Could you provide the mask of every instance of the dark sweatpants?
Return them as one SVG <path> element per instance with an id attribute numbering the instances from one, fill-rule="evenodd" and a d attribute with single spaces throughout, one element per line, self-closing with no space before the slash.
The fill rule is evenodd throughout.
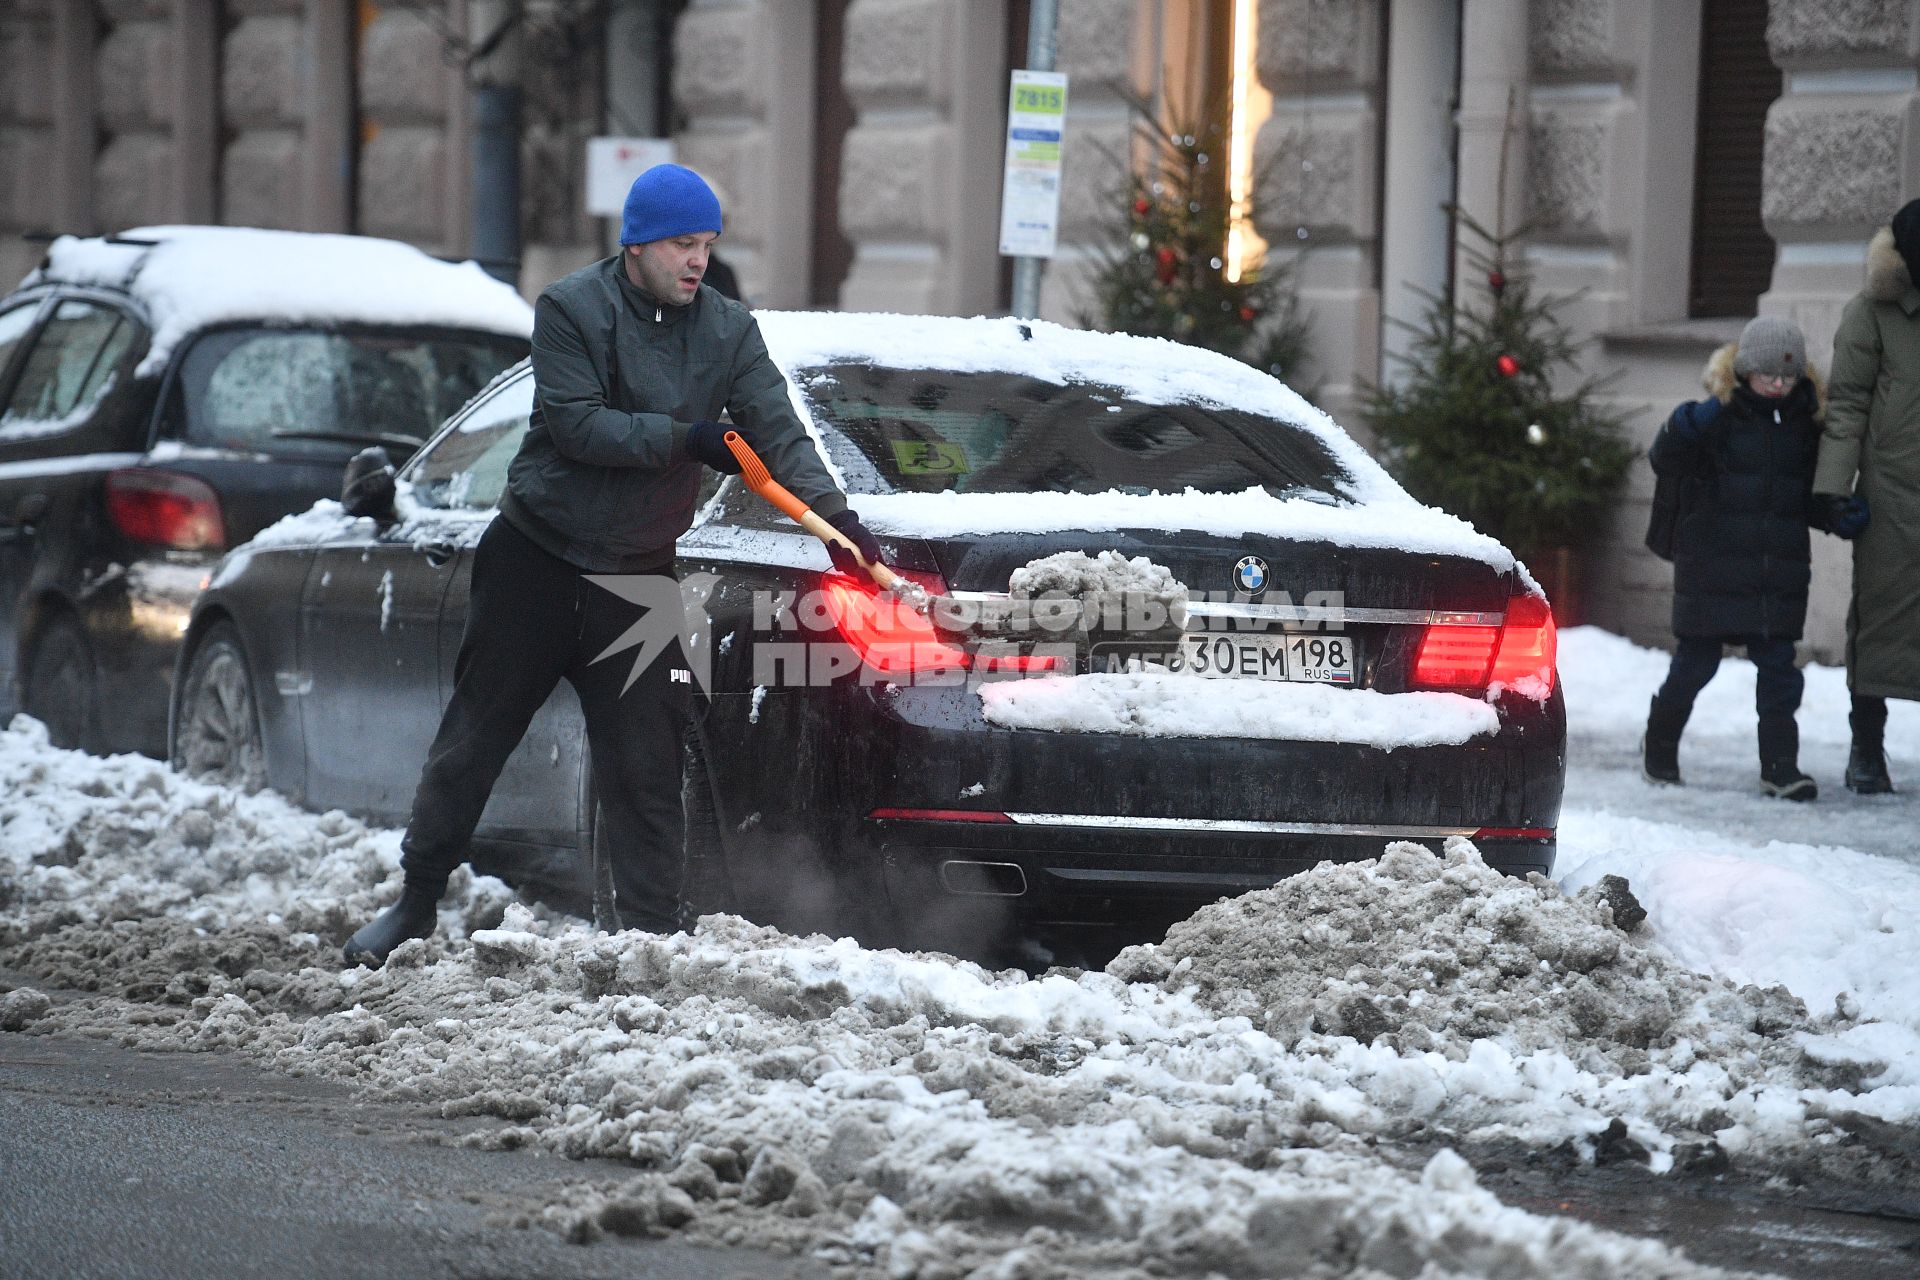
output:
<path id="1" fill-rule="evenodd" d="M 470 605 L 455 669 L 455 687 L 423 769 L 402 851 L 406 879 L 442 891 L 448 874 L 467 858 L 468 846 L 494 784 L 539 709 L 563 676 L 573 684 L 583 710 L 602 827 L 601 847 L 609 851 L 616 906 L 625 926 L 665 932 L 675 928 L 684 866 L 684 818 L 681 796 L 683 739 L 692 695 L 678 644 L 651 663 L 623 693 L 637 650 L 629 648 L 594 663 L 645 611 L 589 580 L 585 572 L 543 550 L 503 518 L 495 518 L 474 552 Z"/>

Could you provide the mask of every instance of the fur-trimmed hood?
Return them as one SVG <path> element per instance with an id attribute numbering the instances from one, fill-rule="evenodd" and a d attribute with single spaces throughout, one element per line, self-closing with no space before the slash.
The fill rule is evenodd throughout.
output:
<path id="1" fill-rule="evenodd" d="M 1701 379 L 1703 388 L 1723 404 L 1729 403 L 1739 380 L 1734 371 L 1734 363 L 1738 348 L 1738 342 L 1726 344 L 1714 352 L 1703 368 Z M 1813 382 L 1816 395 L 1815 420 L 1824 420 L 1827 396 L 1824 377 L 1810 358 L 1806 365 L 1806 374 Z M 1901 268 L 1902 280 L 1907 279 L 1903 263 Z M 1889 232 L 1888 243 L 1890 252 L 1891 240 Z M 1895 253 L 1896 264 L 1900 260 Z"/>
<path id="2" fill-rule="evenodd" d="M 1865 292 L 1875 302 L 1897 302 L 1914 284 L 1905 262 L 1895 246 L 1891 226 L 1883 226 L 1871 238 L 1867 251 Z"/>

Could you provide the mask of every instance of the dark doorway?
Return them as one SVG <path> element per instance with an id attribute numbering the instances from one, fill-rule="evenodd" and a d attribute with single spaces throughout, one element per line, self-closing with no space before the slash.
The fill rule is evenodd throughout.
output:
<path id="1" fill-rule="evenodd" d="M 1781 93 L 1783 77 L 1770 58 L 1766 42 L 1767 0 L 1703 0 L 1702 31 L 1689 316 L 1695 317 L 1752 316 L 1760 294 L 1770 286 L 1776 246 L 1762 224 L 1761 209 L 1765 118 L 1769 106 Z"/>

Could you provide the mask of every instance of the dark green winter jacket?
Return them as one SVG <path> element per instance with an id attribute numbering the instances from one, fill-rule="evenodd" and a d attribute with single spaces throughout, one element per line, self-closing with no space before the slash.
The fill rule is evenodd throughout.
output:
<path id="1" fill-rule="evenodd" d="M 675 540 L 691 526 L 703 467 L 686 452 L 687 429 L 695 420 L 717 420 L 723 411 L 750 434 L 772 474 L 825 518 L 847 506 L 790 403 L 788 384 L 771 360 L 751 311 L 704 285 L 686 307 L 663 306 L 628 280 L 618 254 L 550 284 L 537 300 L 532 348 L 536 398 L 529 429 L 510 469 L 501 515 L 549 552 L 588 572 L 631 573 L 662 569 L 673 560 Z"/>
<path id="2" fill-rule="evenodd" d="M 1814 485 L 1814 492 L 1863 495 L 1870 507 L 1870 524 L 1853 545 L 1853 598 L 1848 620 L 1847 677 L 1856 694 L 1920 700 L 1920 539 L 1920 293 L 1895 245 L 1890 228 L 1882 228 L 1869 243 L 1866 289 L 1846 306 L 1835 337 L 1829 412 Z"/>

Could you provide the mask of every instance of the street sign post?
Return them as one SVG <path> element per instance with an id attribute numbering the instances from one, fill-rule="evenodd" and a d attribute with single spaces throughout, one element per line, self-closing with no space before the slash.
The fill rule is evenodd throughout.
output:
<path id="1" fill-rule="evenodd" d="M 1055 253 L 1059 212 L 1062 147 L 1068 76 L 1050 71 L 1016 70 L 1012 74 L 1004 170 L 999 248 L 1002 254 L 1025 258 L 1049 258 Z"/>

